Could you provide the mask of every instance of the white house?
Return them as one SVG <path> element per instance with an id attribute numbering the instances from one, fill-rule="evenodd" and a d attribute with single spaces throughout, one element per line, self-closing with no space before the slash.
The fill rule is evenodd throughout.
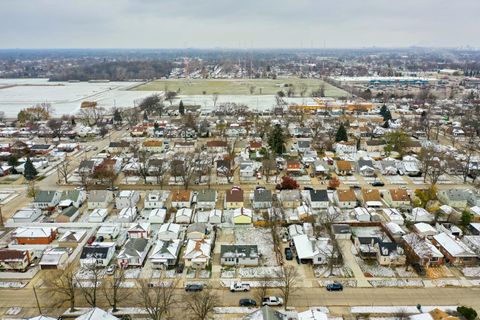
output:
<path id="1" fill-rule="evenodd" d="M 149 222 L 152 223 L 164 223 L 167 212 L 168 211 L 164 208 L 158 208 L 150 211 L 148 218 Z"/>
<path id="2" fill-rule="evenodd" d="M 165 241 L 159 240 L 152 251 L 152 253 L 148 259 L 152 262 L 152 268 L 158 268 L 163 269 L 169 266 L 174 266 L 177 262 L 181 246 L 181 241 L 177 239 L 169 240 Z"/>
<path id="3" fill-rule="evenodd" d="M 119 225 L 115 224 L 102 224 L 99 228 L 96 233 L 97 238 L 101 237 L 105 240 L 113 240 L 117 238 L 118 237 L 120 233 L 120 229 Z"/>
<path id="4" fill-rule="evenodd" d="M 193 214 L 193 210 L 188 208 L 182 208 L 178 210 L 175 215 L 175 222 L 178 223 L 188 224 L 191 223 Z"/>
<path id="5" fill-rule="evenodd" d="M 402 215 L 397 209 L 387 208 L 383 208 L 382 211 L 385 218 L 389 221 L 395 223 L 399 225 L 403 225 L 404 223 L 404 219 Z"/>
<path id="6" fill-rule="evenodd" d="M 113 200 L 113 193 L 112 191 L 104 190 L 94 190 L 89 192 L 88 192 L 87 196 L 88 204 L 88 209 L 91 210 L 98 208 L 108 208 L 108 207 Z"/>
<path id="7" fill-rule="evenodd" d="M 148 193 L 144 200 L 144 208 L 147 209 L 156 209 L 165 207 L 165 204 L 171 192 L 167 191 L 153 191 Z"/>
<path id="8" fill-rule="evenodd" d="M 33 206 L 36 208 L 43 210 L 54 208 L 58 205 L 61 196 L 61 192 L 49 190 L 50 191 L 42 190 L 37 192 L 33 201 Z"/>
<path id="9" fill-rule="evenodd" d="M 417 208 L 413 208 L 412 212 L 408 216 L 409 219 L 414 222 L 432 222 L 434 218 L 434 216 L 428 212 L 428 211 L 423 208 L 419 207 L 415 207 Z"/>
<path id="10" fill-rule="evenodd" d="M 115 200 L 115 204 L 117 209 L 122 209 L 132 207 L 136 207 L 136 206 L 140 199 L 140 193 L 136 191 L 130 190 L 123 190 L 116 196 Z"/>
<path id="11" fill-rule="evenodd" d="M 184 256 L 185 266 L 189 267 L 198 268 L 205 268 L 209 264 L 211 256 L 211 239 L 202 239 L 200 240 L 188 240 L 187 245 Z"/>
<path id="12" fill-rule="evenodd" d="M 18 223 L 29 223 L 33 222 L 37 220 L 41 217 L 42 213 L 41 209 L 37 208 L 32 208 L 26 207 L 19 210 L 14 214 L 12 218 L 13 222 Z"/>
<path id="13" fill-rule="evenodd" d="M 354 208 L 354 213 L 356 220 L 357 220 L 361 222 L 367 222 L 371 220 L 371 215 L 369 211 L 366 208 L 362 207 L 358 207 Z"/>
<path id="14" fill-rule="evenodd" d="M 259 266 L 259 254 L 257 245 L 221 245 L 220 252 L 220 261 L 221 265 L 228 266 Z"/>
<path id="15" fill-rule="evenodd" d="M 309 204 L 312 209 L 326 209 L 329 205 L 329 200 L 327 190 L 309 190 L 307 194 L 307 200 Z"/>
<path id="16" fill-rule="evenodd" d="M 209 217 L 208 222 L 211 224 L 220 224 L 222 221 L 222 211 L 218 209 L 212 209 L 214 210 L 209 211 Z"/>
<path id="17" fill-rule="evenodd" d="M 125 207 L 127 208 L 123 208 L 118 214 L 118 216 L 117 220 L 120 222 L 132 222 L 136 219 L 137 215 L 137 209 L 134 207 Z"/>
<path id="18" fill-rule="evenodd" d="M 151 230 L 151 226 L 149 222 L 140 222 L 132 225 L 127 231 L 128 237 L 131 238 L 149 238 L 150 236 Z"/>
<path id="19" fill-rule="evenodd" d="M 117 260 L 118 264 L 123 268 L 131 266 L 142 266 L 144 262 L 149 250 L 151 245 L 148 239 L 144 238 L 129 238 L 123 248 L 118 255 Z"/>
<path id="20" fill-rule="evenodd" d="M 180 224 L 170 223 L 166 223 L 161 225 L 158 231 L 157 235 L 157 239 L 165 241 L 179 239 L 181 235 L 182 228 Z"/>
<path id="21" fill-rule="evenodd" d="M 102 208 L 95 208 L 89 215 L 88 222 L 97 223 L 103 222 L 106 218 L 108 215 L 108 209 Z"/>

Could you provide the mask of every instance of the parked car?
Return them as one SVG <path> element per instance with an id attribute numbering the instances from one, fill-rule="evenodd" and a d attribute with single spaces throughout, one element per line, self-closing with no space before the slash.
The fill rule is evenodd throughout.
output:
<path id="1" fill-rule="evenodd" d="M 115 186 L 111 187 L 109 187 L 105 190 L 112 191 L 118 191 L 119 189 L 119 187 Z"/>
<path id="2" fill-rule="evenodd" d="M 304 187 L 304 190 L 313 191 L 314 189 L 315 188 L 309 187 Z"/>
<path id="3" fill-rule="evenodd" d="M 233 292 L 237 292 L 241 291 L 245 292 L 250 291 L 250 285 L 247 283 L 237 282 L 233 282 L 230 286 L 230 291 Z"/>
<path id="4" fill-rule="evenodd" d="M 115 265 L 112 265 L 108 266 L 108 267 L 106 271 L 107 274 L 110 275 L 114 274 L 116 266 Z"/>
<path id="5" fill-rule="evenodd" d="M 176 272 L 179 274 L 183 273 L 184 269 L 184 265 L 183 263 L 179 263 L 176 268 Z"/>
<path id="6" fill-rule="evenodd" d="M 251 299 L 250 299 L 244 298 L 246 299 L 240 299 L 239 302 L 239 306 L 248 307 L 255 307 L 257 304 L 255 300 Z"/>
<path id="7" fill-rule="evenodd" d="M 285 254 L 286 260 L 293 260 L 293 253 L 290 247 L 286 247 L 285 250 Z"/>
<path id="8" fill-rule="evenodd" d="M 96 240 L 96 237 L 94 236 L 92 236 L 87 240 L 87 244 L 90 245 Z"/>
<path id="9" fill-rule="evenodd" d="M 359 185 L 354 185 L 349 187 L 352 189 L 358 189 L 356 190 L 361 189 L 363 188 Z"/>
<path id="10" fill-rule="evenodd" d="M 381 181 L 375 181 L 371 183 L 371 185 L 377 187 L 381 187 L 385 186 L 385 183 Z"/>
<path id="11" fill-rule="evenodd" d="M 335 282 L 334 283 L 328 284 L 326 287 L 327 291 L 343 291 L 343 285 L 341 283 Z"/>
<path id="12" fill-rule="evenodd" d="M 279 297 L 273 296 L 268 296 L 270 297 L 265 297 L 262 302 L 262 306 L 279 306 L 283 305 L 283 299 Z"/>
<path id="13" fill-rule="evenodd" d="M 190 292 L 198 292 L 203 290 L 203 285 L 201 284 L 186 284 L 185 287 L 185 291 Z"/>

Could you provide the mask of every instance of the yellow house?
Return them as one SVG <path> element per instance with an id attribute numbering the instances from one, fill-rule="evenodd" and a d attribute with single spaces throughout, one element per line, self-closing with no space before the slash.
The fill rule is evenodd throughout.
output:
<path id="1" fill-rule="evenodd" d="M 234 210 L 233 221 L 234 219 L 234 224 L 251 224 L 253 215 L 252 210 L 248 209 L 242 207 Z"/>
<path id="2" fill-rule="evenodd" d="M 228 190 L 226 191 L 224 207 L 226 209 L 235 209 L 242 208 L 244 204 L 244 193 L 242 189 L 234 188 L 231 189 L 233 190 Z"/>
<path id="3" fill-rule="evenodd" d="M 148 139 L 150 140 L 145 140 L 142 145 L 143 149 L 150 152 L 161 152 L 163 149 L 163 142 L 162 140 L 154 139 Z"/>

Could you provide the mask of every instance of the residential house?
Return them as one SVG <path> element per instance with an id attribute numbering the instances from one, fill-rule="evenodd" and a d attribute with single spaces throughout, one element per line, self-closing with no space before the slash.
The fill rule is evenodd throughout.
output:
<path id="1" fill-rule="evenodd" d="M 390 242 L 378 241 L 374 246 L 377 251 L 377 262 L 382 266 L 401 266 L 405 265 L 406 261 L 406 256 L 404 251 L 402 247 L 396 243 Z"/>
<path id="2" fill-rule="evenodd" d="M 98 267 L 106 267 L 110 262 L 115 252 L 115 243 L 111 242 L 96 242 L 92 244 L 84 246 L 80 256 L 80 265 L 85 266 L 94 265 Z"/>
<path id="3" fill-rule="evenodd" d="M 311 150 L 311 140 L 309 139 L 298 139 L 296 143 L 296 148 L 299 152 L 303 153 L 307 151 Z"/>
<path id="4" fill-rule="evenodd" d="M 193 210 L 188 208 L 182 208 L 178 210 L 175 215 L 175 221 L 176 223 L 187 224 L 191 223 L 193 215 Z"/>
<path id="5" fill-rule="evenodd" d="M 404 143 L 404 151 L 408 153 L 415 153 L 417 154 L 421 152 L 422 146 L 419 140 L 409 140 Z"/>
<path id="6" fill-rule="evenodd" d="M 235 245 L 221 245 L 220 252 L 220 262 L 222 266 L 259 266 L 259 254 L 257 245 Z"/>
<path id="7" fill-rule="evenodd" d="M 208 222 L 211 224 L 221 224 L 222 222 L 222 211 L 217 209 L 215 209 L 208 212 Z"/>
<path id="8" fill-rule="evenodd" d="M 335 152 L 338 156 L 351 155 L 356 153 L 357 151 L 357 146 L 355 141 L 351 141 L 345 142 L 341 141 L 343 142 L 338 142 L 334 145 L 335 151 Z"/>
<path id="9" fill-rule="evenodd" d="M 201 210 L 206 209 L 214 209 L 216 205 L 217 197 L 217 192 L 216 190 L 208 189 L 202 189 L 197 195 L 197 203 L 196 207 Z"/>
<path id="10" fill-rule="evenodd" d="M 66 190 L 68 191 L 63 191 L 61 194 L 60 201 L 57 207 L 64 208 L 71 206 L 76 206 L 74 207 L 80 208 L 82 205 L 86 200 L 86 192 L 82 190 Z"/>
<path id="11" fill-rule="evenodd" d="M 440 190 L 437 193 L 437 197 L 441 202 L 446 204 L 452 207 L 457 208 L 463 209 L 467 206 L 468 200 L 470 195 L 468 191 L 464 189 L 452 188 L 454 189 L 450 189 Z"/>
<path id="12" fill-rule="evenodd" d="M 177 141 L 179 142 L 175 142 L 173 150 L 176 152 L 185 153 L 191 153 L 195 151 L 195 142 L 183 141 Z"/>
<path id="13" fill-rule="evenodd" d="M 33 201 L 33 206 L 36 208 L 43 210 L 51 210 L 55 208 L 58 204 L 60 200 L 61 194 L 61 192 L 57 191 L 51 191 L 41 190 L 37 192 L 36 191 L 35 197 Z"/>
<path id="14" fill-rule="evenodd" d="M 136 219 L 137 215 L 137 209 L 134 207 L 128 207 L 120 210 L 120 211 L 118 214 L 117 220 L 120 222 L 132 222 Z"/>
<path id="15" fill-rule="evenodd" d="M 414 232 L 423 238 L 428 238 L 430 239 L 435 235 L 439 233 L 434 227 L 427 223 L 423 222 L 418 222 L 420 223 L 415 223 L 412 228 Z"/>
<path id="16" fill-rule="evenodd" d="M 13 234 L 17 244 L 24 245 L 46 245 L 52 243 L 56 239 L 57 235 L 57 227 L 37 227 L 29 226 L 27 227 L 20 227 L 15 230 Z"/>
<path id="17" fill-rule="evenodd" d="M 429 240 L 425 239 L 414 233 L 410 233 L 403 236 L 402 241 L 406 254 L 409 259 L 409 261 L 417 263 L 421 265 L 426 268 L 428 267 L 441 265 L 443 262 L 444 256 Z"/>
<path id="18" fill-rule="evenodd" d="M 255 175 L 257 167 L 254 161 L 248 160 L 250 161 L 244 161 L 240 162 L 239 167 L 240 181 L 244 182 L 256 180 Z"/>
<path id="19" fill-rule="evenodd" d="M 117 261 L 118 265 L 124 268 L 131 266 L 142 266 L 146 258 L 151 245 L 148 239 L 144 238 L 129 238 L 120 252 L 117 257 Z"/>
<path id="20" fill-rule="evenodd" d="M 267 209 L 272 207 L 272 194 L 271 190 L 260 189 L 254 191 L 252 206 L 255 209 Z"/>
<path id="21" fill-rule="evenodd" d="M 283 208 L 295 208 L 301 205 L 302 203 L 302 199 L 301 195 L 300 190 L 281 190 L 280 193 L 279 197 Z"/>
<path id="22" fill-rule="evenodd" d="M 233 220 L 234 224 L 238 225 L 241 224 L 252 224 L 253 214 L 252 210 L 245 208 L 241 207 L 243 208 L 238 208 L 234 210 L 233 216 Z"/>
<path id="23" fill-rule="evenodd" d="M 363 205 L 368 208 L 379 208 L 383 207 L 383 203 L 381 195 L 378 189 L 363 189 L 362 191 L 362 195 Z"/>
<path id="24" fill-rule="evenodd" d="M 83 240 L 85 237 L 87 233 L 85 230 L 69 230 L 59 236 L 58 241 L 57 239 L 59 247 L 65 247 L 74 248 L 78 246 Z"/>
<path id="25" fill-rule="evenodd" d="M 186 234 L 187 239 L 193 239 L 195 240 L 202 239 L 206 238 L 209 232 L 206 223 L 191 223 L 187 228 L 187 236 Z"/>
<path id="26" fill-rule="evenodd" d="M 469 247 L 477 254 L 477 257 L 480 257 L 480 236 L 478 235 L 465 235 L 467 236 L 463 236 L 462 241 Z"/>
<path id="27" fill-rule="evenodd" d="M 227 190 L 226 193 L 224 203 L 224 208 L 227 209 L 235 209 L 240 208 L 244 206 L 244 192 L 242 189 L 238 188 L 232 188 L 231 190 Z"/>
<path id="28" fill-rule="evenodd" d="M 404 223 L 404 219 L 402 215 L 397 209 L 387 208 L 383 208 L 382 211 L 383 215 L 386 219 L 388 221 L 394 223 L 398 225 L 403 225 Z"/>
<path id="29" fill-rule="evenodd" d="M 181 241 L 177 239 L 169 240 L 165 241 L 159 240 L 156 243 L 151 255 L 149 256 L 149 260 L 152 264 L 152 268 L 157 269 L 165 269 L 168 267 L 176 265 L 181 247 Z"/>
<path id="30" fill-rule="evenodd" d="M 96 237 L 99 238 L 101 237 L 105 240 L 111 241 L 115 239 L 119 236 L 120 232 L 120 226 L 117 224 L 102 224 L 99 228 L 96 233 Z"/>
<path id="31" fill-rule="evenodd" d="M 154 223 L 156 224 L 160 223 L 164 223 L 166 218 L 167 210 L 164 208 L 157 208 L 159 209 L 154 209 L 150 211 L 148 218 L 148 220 L 150 223 Z"/>
<path id="32" fill-rule="evenodd" d="M 96 208 L 90 213 L 88 218 L 88 222 L 95 223 L 100 223 L 104 221 L 108 215 L 108 209 L 104 208 Z"/>
<path id="33" fill-rule="evenodd" d="M 36 221 L 42 216 L 42 212 L 41 209 L 37 208 L 32 208 L 26 207 L 19 210 L 13 215 L 12 219 L 14 223 L 30 223 Z"/>
<path id="34" fill-rule="evenodd" d="M 383 153 L 385 149 L 386 145 L 386 142 L 383 140 L 365 140 L 363 147 L 368 153 Z"/>
<path id="35" fill-rule="evenodd" d="M 417 208 L 413 208 L 411 213 L 407 215 L 408 219 L 414 222 L 426 222 L 428 223 L 433 221 L 434 217 L 433 215 L 423 208 L 419 207 L 415 207 Z"/>
<path id="36" fill-rule="evenodd" d="M 150 236 L 151 230 L 150 223 L 148 222 L 140 222 L 131 226 L 127 231 L 128 237 L 133 239 L 134 238 L 147 238 L 147 240 Z"/>
<path id="37" fill-rule="evenodd" d="M 140 194 L 138 191 L 128 190 L 124 190 L 119 192 L 119 193 L 115 198 L 115 205 L 117 209 L 122 209 L 127 208 L 136 207 L 140 199 Z"/>
<path id="38" fill-rule="evenodd" d="M 61 248 L 58 247 L 54 248 L 50 248 L 44 251 L 40 261 L 39 265 L 41 269 L 64 269 L 66 265 L 68 258 L 68 252 L 65 248 Z"/>
<path id="39" fill-rule="evenodd" d="M 31 258 L 30 254 L 28 250 L 24 250 L 4 248 L 0 248 L 0 271 L 7 271 L 11 270 L 18 271 L 26 271 L 31 263 Z"/>
<path id="40" fill-rule="evenodd" d="M 73 222 L 79 215 L 80 214 L 80 210 L 76 207 L 75 206 L 71 206 L 62 210 L 58 215 L 55 221 L 61 223 Z"/>
<path id="41" fill-rule="evenodd" d="M 469 190 L 468 203 L 471 206 L 476 206 L 480 207 L 480 191 L 475 189 L 473 190 Z"/>
<path id="42" fill-rule="evenodd" d="M 159 139 L 146 139 L 142 144 L 142 149 L 148 152 L 155 153 L 161 153 L 164 149 L 163 141 Z"/>
<path id="43" fill-rule="evenodd" d="M 404 156 L 406 157 L 403 157 L 402 161 L 397 163 L 397 168 L 400 174 L 403 175 L 414 176 L 418 176 L 421 172 L 421 166 L 419 160 L 413 157 L 409 156 Z"/>
<path id="44" fill-rule="evenodd" d="M 224 153 L 228 152 L 228 145 L 227 141 L 221 140 L 211 140 L 206 143 L 206 147 L 208 152 L 211 153 Z"/>
<path id="45" fill-rule="evenodd" d="M 242 318 L 242 320 L 287 320 L 289 319 L 286 314 L 276 310 L 271 307 L 267 306 L 264 306 L 259 309 L 253 312 Z M 321 319 L 324 320 L 326 319 Z"/>
<path id="46" fill-rule="evenodd" d="M 204 268 L 210 263 L 211 253 L 211 240 L 209 239 L 194 240 L 190 239 L 187 243 L 184 256 L 185 266 L 189 267 L 198 268 Z"/>
<path id="47" fill-rule="evenodd" d="M 298 176 L 303 174 L 302 166 L 300 162 L 297 160 L 289 160 L 287 161 L 286 170 L 287 174 L 290 175 Z"/>
<path id="48" fill-rule="evenodd" d="M 144 200 L 144 208 L 147 209 L 153 209 L 164 208 L 167 200 L 171 192 L 167 191 L 152 191 L 147 194 L 147 195 Z"/>
<path id="49" fill-rule="evenodd" d="M 88 193 L 87 197 L 88 201 L 88 209 L 91 210 L 99 208 L 105 209 L 106 208 L 112 203 L 113 199 L 113 193 L 112 191 L 104 190 L 93 190 L 89 192 Z"/>
<path id="50" fill-rule="evenodd" d="M 363 176 L 367 177 L 371 177 L 375 176 L 375 169 L 373 163 L 374 162 L 370 159 L 360 158 L 357 162 L 357 172 Z"/>
<path id="51" fill-rule="evenodd" d="M 182 234 L 182 228 L 180 224 L 170 223 L 166 223 L 161 225 L 157 233 L 157 237 L 159 240 L 166 241 L 171 240 L 180 239 Z"/>
<path id="52" fill-rule="evenodd" d="M 380 164 L 381 170 L 382 175 L 386 175 L 390 176 L 397 175 L 398 173 L 398 167 L 397 163 L 398 161 L 392 158 L 384 158 L 381 162 Z"/>
<path id="53" fill-rule="evenodd" d="M 478 264 L 478 259 L 477 254 L 464 243 L 456 239 L 452 236 L 445 233 L 441 233 L 433 236 L 432 243 L 441 251 L 445 258 L 445 262 L 455 265 L 465 265 L 470 266 Z"/>
<path id="54" fill-rule="evenodd" d="M 411 200 L 409 195 L 407 191 L 403 189 L 389 189 L 385 194 L 384 192 L 384 197 L 383 197 L 385 201 L 390 207 L 397 208 L 407 208 L 411 207 Z"/>
<path id="55" fill-rule="evenodd" d="M 187 190 L 178 190 L 173 192 L 172 197 L 171 204 L 172 208 L 189 208 L 191 204 L 192 199 L 192 195 L 191 191 Z"/>
<path id="56" fill-rule="evenodd" d="M 337 189 L 334 194 L 334 199 L 339 208 L 344 209 L 352 209 L 356 207 L 357 205 L 357 199 L 355 193 L 352 189 Z"/>
<path id="57" fill-rule="evenodd" d="M 351 175 L 353 173 L 353 169 L 351 164 L 349 161 L 341 160 L 337 160 L 334 164 L 334 168 L 336 173 L 341 176 Z"/>
<path id="58" fill-rule="evenodd" d="M 372 217 L 369 211 L 366 208 L 362 207 L 356 207 L 353 212 L 356 220 L 362 222 L 370 222 Z"/>
<path id="59" fill-rule="evenodd" d="M 295 249 L 299 260 L 305 262 L 310 262 L 314 265 L 326 264 L 333 253 L 333 247 L 328 238 L 310 239 L 307 234 L 302 234 L 296 236 L 292 238 Z"/>
<path id="60" fill-rule="evenodd" d="M 120 318 L 116 317 L 109 313 L 103 310 L 96 307 L 91 309 L 82 315 L 76 318 L 75 320 L 120 320 Z M 43 320 L 45 319 L 41 319 L 39 320 Z"/>
<path id="61" fill-rule="evenodd" d="M 312 209 L 326 209 L 329 205 L 329 201 L 328 194 L 327 190 L 310 190 L 307 194 L 308 203 Z"/>
<path id="62" fill-rule="evenodd" d="M 114 141 L 110 142 L 107 148 L 108 152 L 112 154 L 116 154 L 125 153 L 129 152 L 130 147 L 130 143 L 124 140 L 120 140 L 122 141 Z"/>

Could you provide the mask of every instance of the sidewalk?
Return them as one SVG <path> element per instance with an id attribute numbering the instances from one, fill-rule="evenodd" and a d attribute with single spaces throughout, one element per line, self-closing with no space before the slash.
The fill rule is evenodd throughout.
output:
<path id="1" fill-rule="evenodd" d="M 355 280 L 357 281 L 357 287 L 362 288 L 371 287 L 371 284 L 367 281 L 370 279 L 367 279 L 357 263 L 354 256 L 351 251 L 352 242 L 349 240 L 337 240 L 342 254 L 345 266 L 347 266 L 353 272 Z"/>

